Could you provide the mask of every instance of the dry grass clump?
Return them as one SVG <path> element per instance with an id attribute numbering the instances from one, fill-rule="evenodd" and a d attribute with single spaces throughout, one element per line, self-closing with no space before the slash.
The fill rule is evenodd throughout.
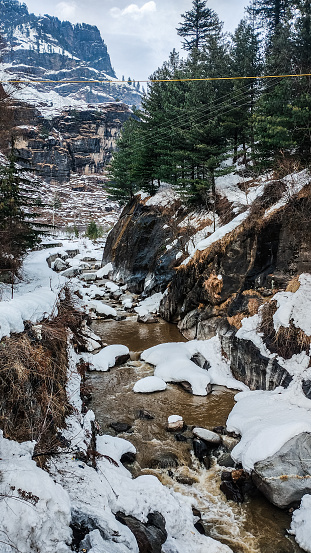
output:
<path id="1" fill-rule="evenodd" d="M 226 197 L 216 193 L 215 204 L 215 210 L 220 219 L 221 225 L 224 225 L 228 223 L 233 219 L 235 215 L 232 208 L 232 202 L 228 202 L 230 201 Z"/>
<path id="2" fill-rule="evenodd" d="M 248 310 L 249 316 L 252 316 L 258 313 L 259 308 L 261 304 L 261 302 L 256 298 L 250 298 L 248 302 Z"/>
<path id="3" fill-rule="evenodd" d="M 58 314 L 52 321 L 46 320 L 40 325 L 33 326 L 29 323 L 25 325 L 25 332 L 21 334 L 16 334 L 3 339 L 0 344 L 0 426 L 4 432 L 5 437 L 20 441 L 33 440 L 37 441 L 36 451 L 51 451 L 58 445 L 57 430 L 64 426 L 65 417 L 71 412 L 71 407 L 68 402 L 65 389 L 67 381 L 67 341 L 68 327 L 74 332 L 79 326 L 83 314 L 75 310 L 71 302 L 68 291 L 66 291 L 65 298 L 58 307 Z"/>
<path id="4" fill-rule="evenodd" d="M 278 331 L 275 331 L 273 321 L 273 316 L 277 309 L 276 301 L 272 300 L 272 301 L 264 305 L 261 311 L 261 322 L 258 330 L 263 333 L 263 339 L 268 348 L 272 353 L 276 353 L 285 359 L 290 359 L 294 354 L 298 354 L 304 351 L 309 352 L 311 341 L 311 337 L 306 335 L 304 331 L 294 326 L 291 321 L 288 327 L 280 327 Z"/>
<path id="5" fill-rule="evenodd" d="M 282 157 L 278 159 L 277 159 L 275 163 L 274 171 L 273 175 L 275 179 L 283 178 L 288 175 L 292 173 L 295 173 L 301 171 L 303 167 L 302 166 L 301 162 L 293 157 Z"/>
<path id="6" fill-rule="evenodd" d="M 204 289 L 207 291 L 211 299 L 214 301 L 218 300 L 220 297 L 221 292 L 223 287 L 223 280 L 219 278 L 218 277 L 217 275 L 212 273 L 209 277 L 209 278 L 204 281 L 203 284 Z"/>
<path id="7" fill-rule="evenodd" d="M 231 326 L 235 327 L 238 331 L 242 326 L 242 320 L 245 318 L 245 314 L 243 313 L 237 313 L 237 314 L 232 316 L 228 316 L 227 319 L 230 325 Z"/>
<path id="8" fill-rule="evenodd" d="M 299 275 L 297 275 L 291 279 L 286 288 L 286 292 L 290 292 L 295 293 L 300 288 Z"/>

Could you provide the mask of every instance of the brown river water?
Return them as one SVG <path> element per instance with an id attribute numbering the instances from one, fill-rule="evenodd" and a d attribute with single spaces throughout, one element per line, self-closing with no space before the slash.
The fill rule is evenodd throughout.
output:
<path id="1" fill-rule="evenodd" d="M 173 434 L 166 431 L 167 417 L 173 414 L 181 415 L 188 426 L 193 425 L 211 429 L 215 426 L 224 425 L 234 403 L 235 391 L 215 385 L 211 394 L 205 397 L 191 395 L 177 385 L 169 384 L 166 391 L 149 394 L 135 394 L 132 389 L 137 380 L 153 374 L 153 367 L 139 360 L 138 352 L 160 343 L 186 341 L 174 325 L 161 321 L 156 324 L 137 324 L 135 316 L 130 316 L 124 321 L 94 321 L 93 329 L 108 344 L 124 344 L 130 348 L 132 360 L 120 367 L 116 367 L 106 373 L 94 372 L 89 374 L 88 381 L 91 385 L 93 398 L 90 407 L 94 411 L 102 433 L 116 435 L 109 425 L 112 421 L 125 422 L 133 426 L 129 432 L 117 435 L 131 441 L 138 451 L 135 463 L 129 468 L 134 477 L 148 473 L 156 475 L 163 484 L 186 496 L 193 498 L 193 505 L 200 510 L 206 534 L 230 546 L 235 553 L 303 553 L 294 540 L 286 531 L 290 526 L 291 517 L 289 513 L 276 508 L 262 496 L 249 499 L 241 504 L 228 501 L 219 488 L 222 469 L 215 459 L 209 471 L 199 463 L 191 450 L 191 443 L 177 442 Z M 178 466 L 169 466 L 165 468 L 152 468 L 160 454 L 175 455 L 178 459 Z M 138 418 L 141 410 L 147 410 L 154 418 L 150 420 Z"/>

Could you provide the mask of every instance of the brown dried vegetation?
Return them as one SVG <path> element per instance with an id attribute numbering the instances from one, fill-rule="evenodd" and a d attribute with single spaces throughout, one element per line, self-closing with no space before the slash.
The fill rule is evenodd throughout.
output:
<path id="1" fill-rule="evenodd" d="M 294 354 L 298 354 L 304 351 L 309 352 L 311 341 L 311 337 L 306 335 L 300 328 L 295 327 L 291 321 L 289 327 L 280 327 L 276 333 L 273 322 L 273 316 L 277 309 L 276 301 L 272 300 L 271 302 L 265 304 L 261 311 L 261 323 L 258 330 L 262 332 L 264 341 L 268 348 L 272 353 L 276 353 L 285 359 L 290 359 Z"/>
<path id="2" fill-rule="evenodd" d="M 217 275 L 212 273 L 209 277 L 209 278 L 204 281 L 203 284 L 204 289 L 207 291 L 212 301 L 213 300 L 214 301 L 220 298 L 220 296 L 223 286 L 223 280 L 219 278 L 218 277 Z"/>
<path id="3" fill-rule="evenodd" d="M 215 208 L 216 212 L 219 217 L 221 225 L 224 225 L 230 222 L 234 217 L 235 216 L 232 208 L 232 204 L 226 197 L 216 193 L 215 204 Z"/>
<path id="4" fill-rule="evenodd" d="M 5 437 L 19 441 L 32 440 L 37 440 L 36 452 L 51 452 L 58 444 L 58 429 L 64 426 L 65 417 L 72 411 L 68 401 L 65 388 L 67 381 L 67 343 L 68 327 L 73 333 L 75 339 L 83 314 L 75 310 L 68 291 L 65 291 L 65 298 L 58 306 L 58 315 L 52 320 L 46 320 L 39 326 L 34 327 L 31 323 L 25 324 L 25 333 L 12 335 L 0 341 L 0 425 Z"/>

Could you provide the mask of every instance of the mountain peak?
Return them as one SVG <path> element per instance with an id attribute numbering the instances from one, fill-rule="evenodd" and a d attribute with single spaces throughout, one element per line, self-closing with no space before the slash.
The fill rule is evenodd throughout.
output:
<path id="1" fill-rule="evenodd" d="M 77 101 L 94 104 L 120 100 L 131 105 L 139 105 L 141 96 L 134 86 L 114 84 L 116 76 L 104 41 L 97 27 L 84 23 L 73 24 L 68 21 L 61 21 L 56 17 L 46 14 L 42 16 L 37 16 L 29 12 L 26 5 L 14 0 L 0 0 L 1 21 L 0 26 L 0 34 L 4 40 L 6 46 L 2 53 L 2 63 L 5 73 L 5 80 L 33 81 L 23 86 L 23 94 L 19 93 L 20 98 L 29 101 L 33 98 L 38 102 L 38 91 L 41 101 L 51 103 L 55 94 L 62 97 L 57 103 L 63 107 L 64 103 L 72 107 Z"/>

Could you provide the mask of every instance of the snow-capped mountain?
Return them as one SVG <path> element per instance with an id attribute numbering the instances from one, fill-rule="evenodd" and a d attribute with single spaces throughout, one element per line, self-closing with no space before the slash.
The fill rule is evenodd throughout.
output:
<path id="1" fill-rule="evenodd" d="M 140 105 L 141 95 L 135 86 L 117 83 L 116 75 L 111 63 L 107 48 L 97 27 L 82 23 L 75 25 L 48 15 L 38 17 L 29 13 L 26 5 L 14 0 L 0 0 L 0 35 L 4 43 L 1 53 L 0 73 L 3 81 L 22 81 L 19 89 L 14 91 L 14 97 L 36 105 L 41 104 L 41 111 L 46 116 L 53 114 L 65 107 L 75 108 L 82 105 L 104 103 L 119 100 L 130 105 Z"/>

